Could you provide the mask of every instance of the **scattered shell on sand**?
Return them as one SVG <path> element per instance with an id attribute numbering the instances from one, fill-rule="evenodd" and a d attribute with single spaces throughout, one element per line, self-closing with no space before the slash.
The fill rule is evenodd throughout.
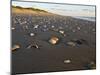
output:
<path id="1" fill-rule="evenodd" d="M 71 60 L 67 59 L 69 60 L 64 60 L 64 63 L 67 64 L 71 63 Z"/>
<path id="2" fill-rule="evenodd" d="M 50 43 L 54 45 L 58 43 L 59 39 L 58 37 L 54 36 L 52 36 L 49 41 Z"/>
<path id="3" fill-rule="evenodd" d="M 13 45 L 12 50 L 13 51 L 22 47 L 18 44 L 14 44 L 16 45 Z"/>

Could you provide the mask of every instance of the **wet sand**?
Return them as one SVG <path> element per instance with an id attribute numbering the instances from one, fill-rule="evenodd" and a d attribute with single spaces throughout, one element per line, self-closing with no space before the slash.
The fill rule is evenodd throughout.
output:
<path id="1" fill-rule="evenodd" d="M 12 73 L 18 73 L 16 74 L 27 73 L 33 73 L 48 72 L 63 71 L 82 70 L 95 69 L 93 65 L 95 65 L 96 61 L 96 34 L 95 27 L 96 29 L 95 23 L 96 22 L 79 19 L 74 18 L 69 16 L 51 15 L 39 15 L 29 14 L 31 15 L 25 14 L 13 13 L 12 16 L 12 46 L 15 44 L 19 44 L 20 46 L 20 48 L 15 50 L 16 51 L 12 51 Z M 49 39 L 52 37 L 50 36 L 55 36 L 59 38 L 59 40 L 57 44 L 53 45 L 49 42 Z M 29 45 L 34 44 L 34 43 L 38 45 L 39 48 L 33 48 L 35 47 L 29 48 L 28 47 Z M 76 44 L 74 45 L 76 46 L 68 45 L 68 42 L 72 42 Z M 64 34 L 59 33 L 59 29 L 60 30 L 64 31 Z M 68 63 L 63 62 L 66 60 L 70 60 L 70 62 Z M 35 34 L 34 36 L 30 36 L 30 33 L 34 33 Z M 81 43 L 78 43 L 80 39 L 85 41 L 81 41 Z M 75 41 L 73 42 L 76 38 L 78 42 Z M 91 64 L 92 61 L 92 65 Z"/>

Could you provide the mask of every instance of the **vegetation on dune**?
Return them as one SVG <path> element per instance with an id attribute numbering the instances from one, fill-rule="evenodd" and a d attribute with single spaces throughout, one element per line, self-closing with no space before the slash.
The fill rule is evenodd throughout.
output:
<path id="1" fill-rule="evenodd" d="M 16 6 L 12 5 L 12 8 L 24 9 L 26 9 L 30 10 L 43 12 L 47 12 L 47 11 L 40 9 L 29 7 L 30 8 L 25 8 L 20 6 Z"/>
<path id="2" fill-rule="evenodd" d="M 24 7 L 16 6 L 13 5 L 12 8 L 17 8 L 22 9 Z"/>

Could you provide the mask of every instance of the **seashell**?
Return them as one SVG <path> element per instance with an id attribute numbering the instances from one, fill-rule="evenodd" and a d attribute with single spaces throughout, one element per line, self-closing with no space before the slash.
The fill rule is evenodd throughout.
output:
<path id="1" fill-rule="evenodd" d="M 64 63 L 67 64 L 71 63 L 71 60 L 67 59 L 69 60 L 64 60 Z"/>
<path id="2" fill-rule="evenodd" d="M 58 43 L 59 39 L 58 37 L 54 36 L 52 36 L 49 41 L 50 43 L 54 45 Z"/>
<path id="3" fill-rule="evenodd" d="M 18 44 L 14 44 L 16 45 L 13 45 L 12 50 L 13 51 L 18 49 L 22 47 Z"/>

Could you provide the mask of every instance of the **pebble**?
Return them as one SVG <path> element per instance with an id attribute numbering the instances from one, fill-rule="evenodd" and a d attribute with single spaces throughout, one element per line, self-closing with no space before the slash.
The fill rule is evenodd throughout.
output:
<path id="1" fill-rule="evenodd" d="M 13 27 L 10 29 L 15 30 L 15 28 Z"/>
<path id="2" fill-rule="evenodd" d="M 74 30 L 72 30 L 72 32 L 77 32 Z"/>
<path id="3" fill-rule="evenodd" d="M 77 27 L 78 30 L 80 30 L 80 27 Z"/>
<path id="4" fill-rule="evenodd" d="M 64 34 L 64 31 L 62 30 L 60 30 L 59 33 Z"/>
<path id="5" fill-rule="evenodd" d="M 71 41 L 66 43 L 68 44 L 66 45 L 75 46 L 76 46 L 76 43 Z"/>
<path id="6" fill-rule="evenodd" d="M 60 26 L 59 29 L 63 29 L 64 28 Z"/>
<path id="7" fill-rule="evenodd" d="M 53 28 L 56 26 L 51 26 Z"/>
<path id="8" fill-rule="evenodd" d="M 40 25 L 36 25 L 35 24 L 34 29 L 37 29 L 39 26 Z"/>
<path id="9" fill-rule="evenodd" d="M 35 34 L 34 33 L 30 33 L 30 36 L 35 36 Z"/>
<path id="10" fill-rule="evenodd" d="M 76 43 L 77 45 L 88 44 L 86 40 L 82 39 L 73 39 L 72 41 Z"/>
<path id="11" fill-rule="evenodd" d="M 47 28 L 47 25 L 42 26 L 45 28 Z"/>

